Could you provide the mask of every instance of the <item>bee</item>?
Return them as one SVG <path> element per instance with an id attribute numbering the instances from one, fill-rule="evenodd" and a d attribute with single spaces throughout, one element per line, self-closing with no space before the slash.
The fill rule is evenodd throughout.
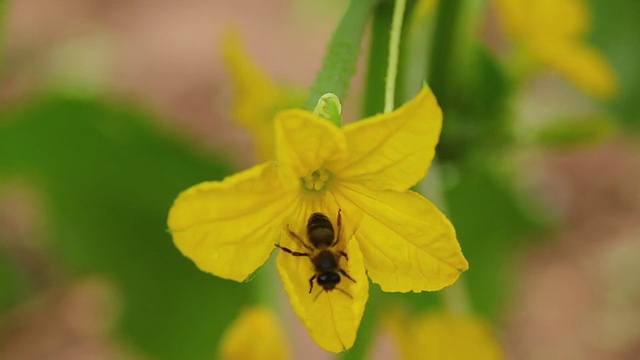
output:
<path id="1" fill-rule="evenodd" d="M 348 261 L 348 257 L 347 253 L 336 248 L 340 238 L 341 238 L 342 226 L 341 210 L 338 210 L 337 221 L 337 234 L 334 230 L 333 224 L 325 214 L 318 212 L 312 214 L 309 218 L 306 226 L 307 236 L 310 244 L 308 244 L 296 233 L 290 230 L 287 224 L 287 229 L 290 236 L 297 240 L 300 245 L 308 250 L 308 252 L 298 252 L 282 246 L 279 244 L 275 244 L 276 247 L 294 256 L 300 257 L 303 256 L 309 257 L 314 267 L 315 274 L 309 280 L 309 294 L 311 294 L 314 284 L 314 280 L 327 292 L 336 289 L 348 296 L 352 298 L 351 295 L 342 289 L 335 287 L 341 282 L 341 275 L 355 283 L 356 281 L 343 269 L 339 265 L 340 258 L 343 257 Z"/>

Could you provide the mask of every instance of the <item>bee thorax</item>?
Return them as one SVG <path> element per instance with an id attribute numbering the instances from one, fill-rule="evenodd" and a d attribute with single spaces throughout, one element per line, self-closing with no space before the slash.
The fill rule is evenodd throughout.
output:
<path id="1" fill-rule="evenodd" d="M 319 272 L 335 271 L 338 267 L 338 262 L 335 256 L 331 251 L 327 250 L 322 250 L 313 260 L 316 271 Z"/>

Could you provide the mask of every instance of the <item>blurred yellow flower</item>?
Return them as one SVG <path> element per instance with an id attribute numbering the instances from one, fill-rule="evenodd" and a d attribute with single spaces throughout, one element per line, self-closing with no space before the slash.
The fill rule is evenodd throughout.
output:
<path id="1" fill-rule="evenodd" d="M 518 44 L 525 58 L 529 59 L 555 70 L 580 89 L 590 95 L 600 98 L 607 98 L 613 96 L 617 90 L 617 80 L 613 70 L 598 50 L 586 42 L 585 38 L 590 28 L 589 8 L 585 0 L 495 0 L 498 17 L 507 34 Z"/>
<path id="2" fill-rule="evenodd" d="M 273 159 L 274 149 L 273 117 L 278 111 L 303 106 L 305 99 L 305 94 L 301 91 L 275 83 L 272 79 L 267 76 L 247 54 L 241 43 L 239 35 L 235 32 L 229 30 L 222 39 L 222 50 L 223 60 L 229 74 L 233 89 L 234 96 L 233 117 L 244 129 L 250 133 L 256 142 L 256 151 L 258 159 L 262 161 Z"/>
<path id="3" fill-rule="evenodd" d="M 219 350 L 220 359 L 225 360 L 287 360 L 291 358 L 288 341 L 280 323 L 269 308 L 256 306 L 243 311 L 240 315 L 226 331 L 222 339 Z"/>
<path id="4" fill-rule="evenodd" d="M 456 315 L 442 312 L 426 314 L 409 319 L 405 314 L 397 313 L 390 317 L 385 323 L 397 347 L 401 360 L 458 360 L 463 359 L 486 360 L 499 360 L 505 358 L 501 347 L 488 324 L 476 317 L 465 315 Z"/>
<path id="5" fill-rule="evenodd" d="M 371 117 L 341 128 L 305 110 L 289 110 L 278 113 L 275 120 L 275 161 L 266 162 L 219 181 L 201 183 L 181 192 L 170 211 L 168 223 L 176 246 L 202 270 L 224 278 L 243 281 L 267 260 L 276 243 L 295 251 L 309 251 L 285 229 L 305 237 L 307 221 L 314 212 L 322 212 L 337 227 L 338 212 L 342 210 L 342 231 L 335 252 L 345 251 L 349 256 L 339 256 L 339 266 L 356 281 L 342 277 L 338 291 L 325 291 L 317 285 L 314 294 L 309 294 L 310 280 L 315 274 L 312 262 L 306 257 L 295 257 L 281 251 L 277 258 L 278 270 L 293 307 L 315 341 L 327 351 L 339 352 L 353 345 L 368 295 L 368 281 L 365 273 L 385 291 L 413 291 L 438 290 L 453 283 L 468 266 L 457 241 L 454 229 L 448 219 L 427 199 L 408 189 L 425 176 L 434 154 L 442 124 L 441 111 L 430 89 L 424 88 L 414 99 L 392 112 Z"/>
<path id="6" fill-rule="evenodd" d="M 438 4 L 438 0 L 417 0 L 414 10 L 414 17 L 421 19 L 425 18 L 433 12 Z"/>

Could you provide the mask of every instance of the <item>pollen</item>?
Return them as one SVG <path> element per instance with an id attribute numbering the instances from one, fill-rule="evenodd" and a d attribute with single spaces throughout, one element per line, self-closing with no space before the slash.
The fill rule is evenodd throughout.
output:
<path id="1" fill-rule="evenodd" d="M 312 172 L 312 173 L 301 178 L 302 184 L 305 190 L 316 192 L 321 192 L 326 190 L 334 175 L 329 170 L 322 168 L 319 169 Z"/>

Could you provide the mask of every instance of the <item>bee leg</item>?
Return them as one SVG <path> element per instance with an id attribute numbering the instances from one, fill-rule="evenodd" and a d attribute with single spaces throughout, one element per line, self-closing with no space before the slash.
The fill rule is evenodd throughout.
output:
<path id="1" fill-rule="evenodd" d="M 294 232 L 289 228 L 289 224 L 287 224 L 287 230 L 290 236 L 291 236 L 298 241 L 300 245 L 301 245 L 309 250 L 313 251 L 313 248 L 306 244 L 299 236 L 299 235 Z"/>
<path id="2" fill-rule="evenodd" d="M 353 296 L 346 291 L 340 288 L 337 288 L 336 286 L 335 290 L 337 290 L 344 294 L 350 298 L 353 299 Z"/>
<path id="3" fill-rule="evenodd" d="M 313 287 L 313 281 L 314 281 L 316 277 L 315 273 L 309 280 L 310 287 L 309 294 L 311 294 Z"/>
<path id="4" fill-rule="evenodd" d="M 314 303 L 318 298 L 318 297 L 325 291 L 318 291 L 315 297 L 314 298 Z"/>
<path id="5" fill-rule="evenodd" d="M 349 259 L 347 253 L 343 251 L 340 251 L 340 255 L 344 257 L 346 257 L 344 258 L 348 261 Z"/>
<path id="6" fill-rule="evenodd" d="M 358 282 L 350 276 L 346 271 L 340 268 L 339 270 L 342 275 L 343 275 L 355 283 Z"/>
<path id="7" fill-rule="evenodd" d="M 284 251 L 294 256 L 305 256 L 309 257 L 310 255 L 307 253 L 298 252 L 290 250 L 289 248 L 283 247 L 278 244 L 275 244 L 275 246 Z"/>
<path id="8" fill-rule="evenodd" d="M 338 210 L 337 221 L 337 235 L 334 241 L 331 245 L 331 247 L 335 246 L 337 244 L 341 237 L 342 229 L 342 220 L 341 209 Z"/>

